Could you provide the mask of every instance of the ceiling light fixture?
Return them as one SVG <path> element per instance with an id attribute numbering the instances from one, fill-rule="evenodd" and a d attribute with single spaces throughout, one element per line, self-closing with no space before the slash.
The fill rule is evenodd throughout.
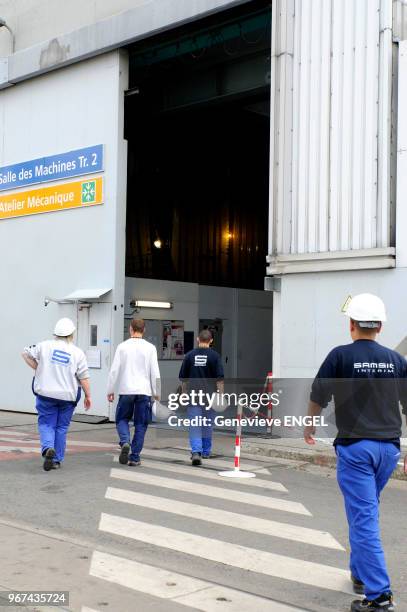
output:
<path id="1" fill-rule="evenodd" d="M 174 305 L 170 302 L 165 301 L 143 300 L 132 300 L 129 305 L 133 308 L 148 308 L 167 309 L 171 309 Z"/>

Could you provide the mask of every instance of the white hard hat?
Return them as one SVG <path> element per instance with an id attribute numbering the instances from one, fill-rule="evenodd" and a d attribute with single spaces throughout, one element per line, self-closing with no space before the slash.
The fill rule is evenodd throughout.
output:
<path id="1" fill-rule="evenodd" d="M 153 414 L 159 422 L 160 421 L 166 421 L 171 414 L 173 414 L 173 412 L 168 407 L 157 400 L 155 400 L 152 405 L 152 410 Z"/>
<path id="2" fill-rule="evenodd" d="M 378 327 L 373 323 L 384 322 L 387 320 L 385 306 L 382 300 L 373 294 L 366 293 L 357 295 L 351 299 L 345 310 L 344 314 L 355 321 L 356 321 L 363 327 Z"/>
<path id="3" fill-rule="evenodd" d="M 215 412 L 220 413 L 224 412 L 229 406 L 228 401 L 227 403 L 226 399 L 222 393 L 218 392 L 217 392 L 213 402 L 212 404 L 212 408 Z"/>
<path id="4" fill-rule="evenodd" d="M 75 326 L 71 319 L 67 318 L 61 318 L 56 324 L 54 331 L 54 336 L 66 337 L 72 335 L 75 331 Z"/>

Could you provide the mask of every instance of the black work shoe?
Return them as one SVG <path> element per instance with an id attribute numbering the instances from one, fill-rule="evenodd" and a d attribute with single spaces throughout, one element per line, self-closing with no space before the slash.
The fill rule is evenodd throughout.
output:
<path id="1" fill-rule="evenodd" d="M 120 464 L 125 465 L 129 464 L 128 463 L 128 459 L 130 451 L 130 447 L 131 448 L 129 443 L 124 443 L 121 448 L 121 451 L 119 456 L 119 460 Z"/>
<path id="2" fill-rule="evenodd" d="M 204 459 L 210 459 L 211 457 L 211 453 L 205 453 L 207 454 L 202 453 L 201 457 Z"/>
<path id="3" fill-rule="evenodd" d="M 192 465 L 195 466 L 199 466 L 202 464 L 201 455 L 200 453 L 192 453 L 191 457 Z"/>
<path id="4" fill-rule="evenodd" d="M 59 462 L 53 462 L 51 470 L 52 469 L 60 469 L 61 467 L 61 463 Z"/>
<path id="5" fill-rule="evenodd" d="M 353 586 L 353 590 L 355 594 L 364 595 L 365 591 L 365 586 L 363 582 L 358 579 L 352 574 L 351 575 L 351 579 Z"/>
<path id="6" fill-rule="evenodd" d="M 52 468 L 53 464 L 53 460 L 55 456 L 55 450 L 52 448 L 48 448 L 43 455 L 44 457 L 43 469 L 46 471 L 50 471 Z"/>
<path id="7" fill-rule="evenodd" d="M 141 464 L 141 460 L 136 460 L 138 461 L 128 461 L 127 465 L 131 467 L 140 466 Z"/>
<path id="8" fill-rule="evenodd" d="M 363 600 L 356 600 L 352 602 L 351 608 L 351 612 L 360 612 L 364 611 L 371 612 L 375 611 L 388 612 L 395 612 L 395 607 L 393 602 L 393 598 L 391 593 L 385 593 L 379 597 L 374 600 L 369 600 L 366 598 Z"/>

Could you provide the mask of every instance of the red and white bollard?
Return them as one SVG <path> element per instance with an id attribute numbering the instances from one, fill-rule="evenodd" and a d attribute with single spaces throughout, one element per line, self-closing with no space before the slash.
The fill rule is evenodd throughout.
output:
<path id="1" fill-rule="evenodd" d="M 240 469 L 240 460 L 241 438 L 242 431 L 241 420 L 243 413 L 243 405 L 238 401 L 237 422 L 237 426 L 235 442 L 234 470 L 219 472 L 220 476 L 236 478 L 252 478 L 256 476 L 255 473 L 242 471 Z"/>
<path id="2" fill-rule="evenodd" d="M 272 437 L 272 426 L 271 422 L 272 416 L 272 410 L 273 406 L 271 400 L 270 400 L 267 407 L 267 421 L 268 423 L 266 429 L 266 437 Z M 273 374 L 270 370 L 267 375 L 266 380 L 265 390 L 267 394 L 271 395 L 273 391 Z"/>

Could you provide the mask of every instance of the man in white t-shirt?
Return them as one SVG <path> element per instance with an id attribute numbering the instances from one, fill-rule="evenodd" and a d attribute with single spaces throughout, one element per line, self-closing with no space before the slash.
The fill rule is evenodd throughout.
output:
<path id="1" fill-rule="evenodd" d="M 76 406 L 80 398 L 80 388 L 84 390 L 85 396 L 84 404 L 87 411 L 91 406 L 89 375 L 87 362 L 83 351 L 73 344 L 73 338 L 75 327 L 72 321 L 66 317 L 58 321 L 55 327 L 53 340 L 46 340 L 35 345 L 24 348 L 22 355 L 24 360 L 35 372 L 35 377 L 33 381 L 33 391 L 36 396 L 36 407 L 38 414 L 38 426 L 41 443 L 41 450 L 44 461 L 43 468 L 47 471 L 61 467 L 65 453 L 67 432 Z"/>
<path id="2" fill-rule="evenodd" d="M 136 466 L 140 465 L 140 454 L 142 450 L 148 425 L 152 419 L 152 400 L 160 400 L 160 375 L 156 347 L 143 339 L 145 324 L 143 319 L 132 319 L 129 330 L 130 338 L 118 345 L 111 368 L 108 381 L 108 401 L 113 402 L 116 389 L 119 396 L 119 400 L 116 410 L 116 426 L 119 437 L 121 449 L 119 460 L 122 465 Z M 130 446 L 130 432 L 129 423 L 133 419 L 135 429 L 133 439 Z"/>

